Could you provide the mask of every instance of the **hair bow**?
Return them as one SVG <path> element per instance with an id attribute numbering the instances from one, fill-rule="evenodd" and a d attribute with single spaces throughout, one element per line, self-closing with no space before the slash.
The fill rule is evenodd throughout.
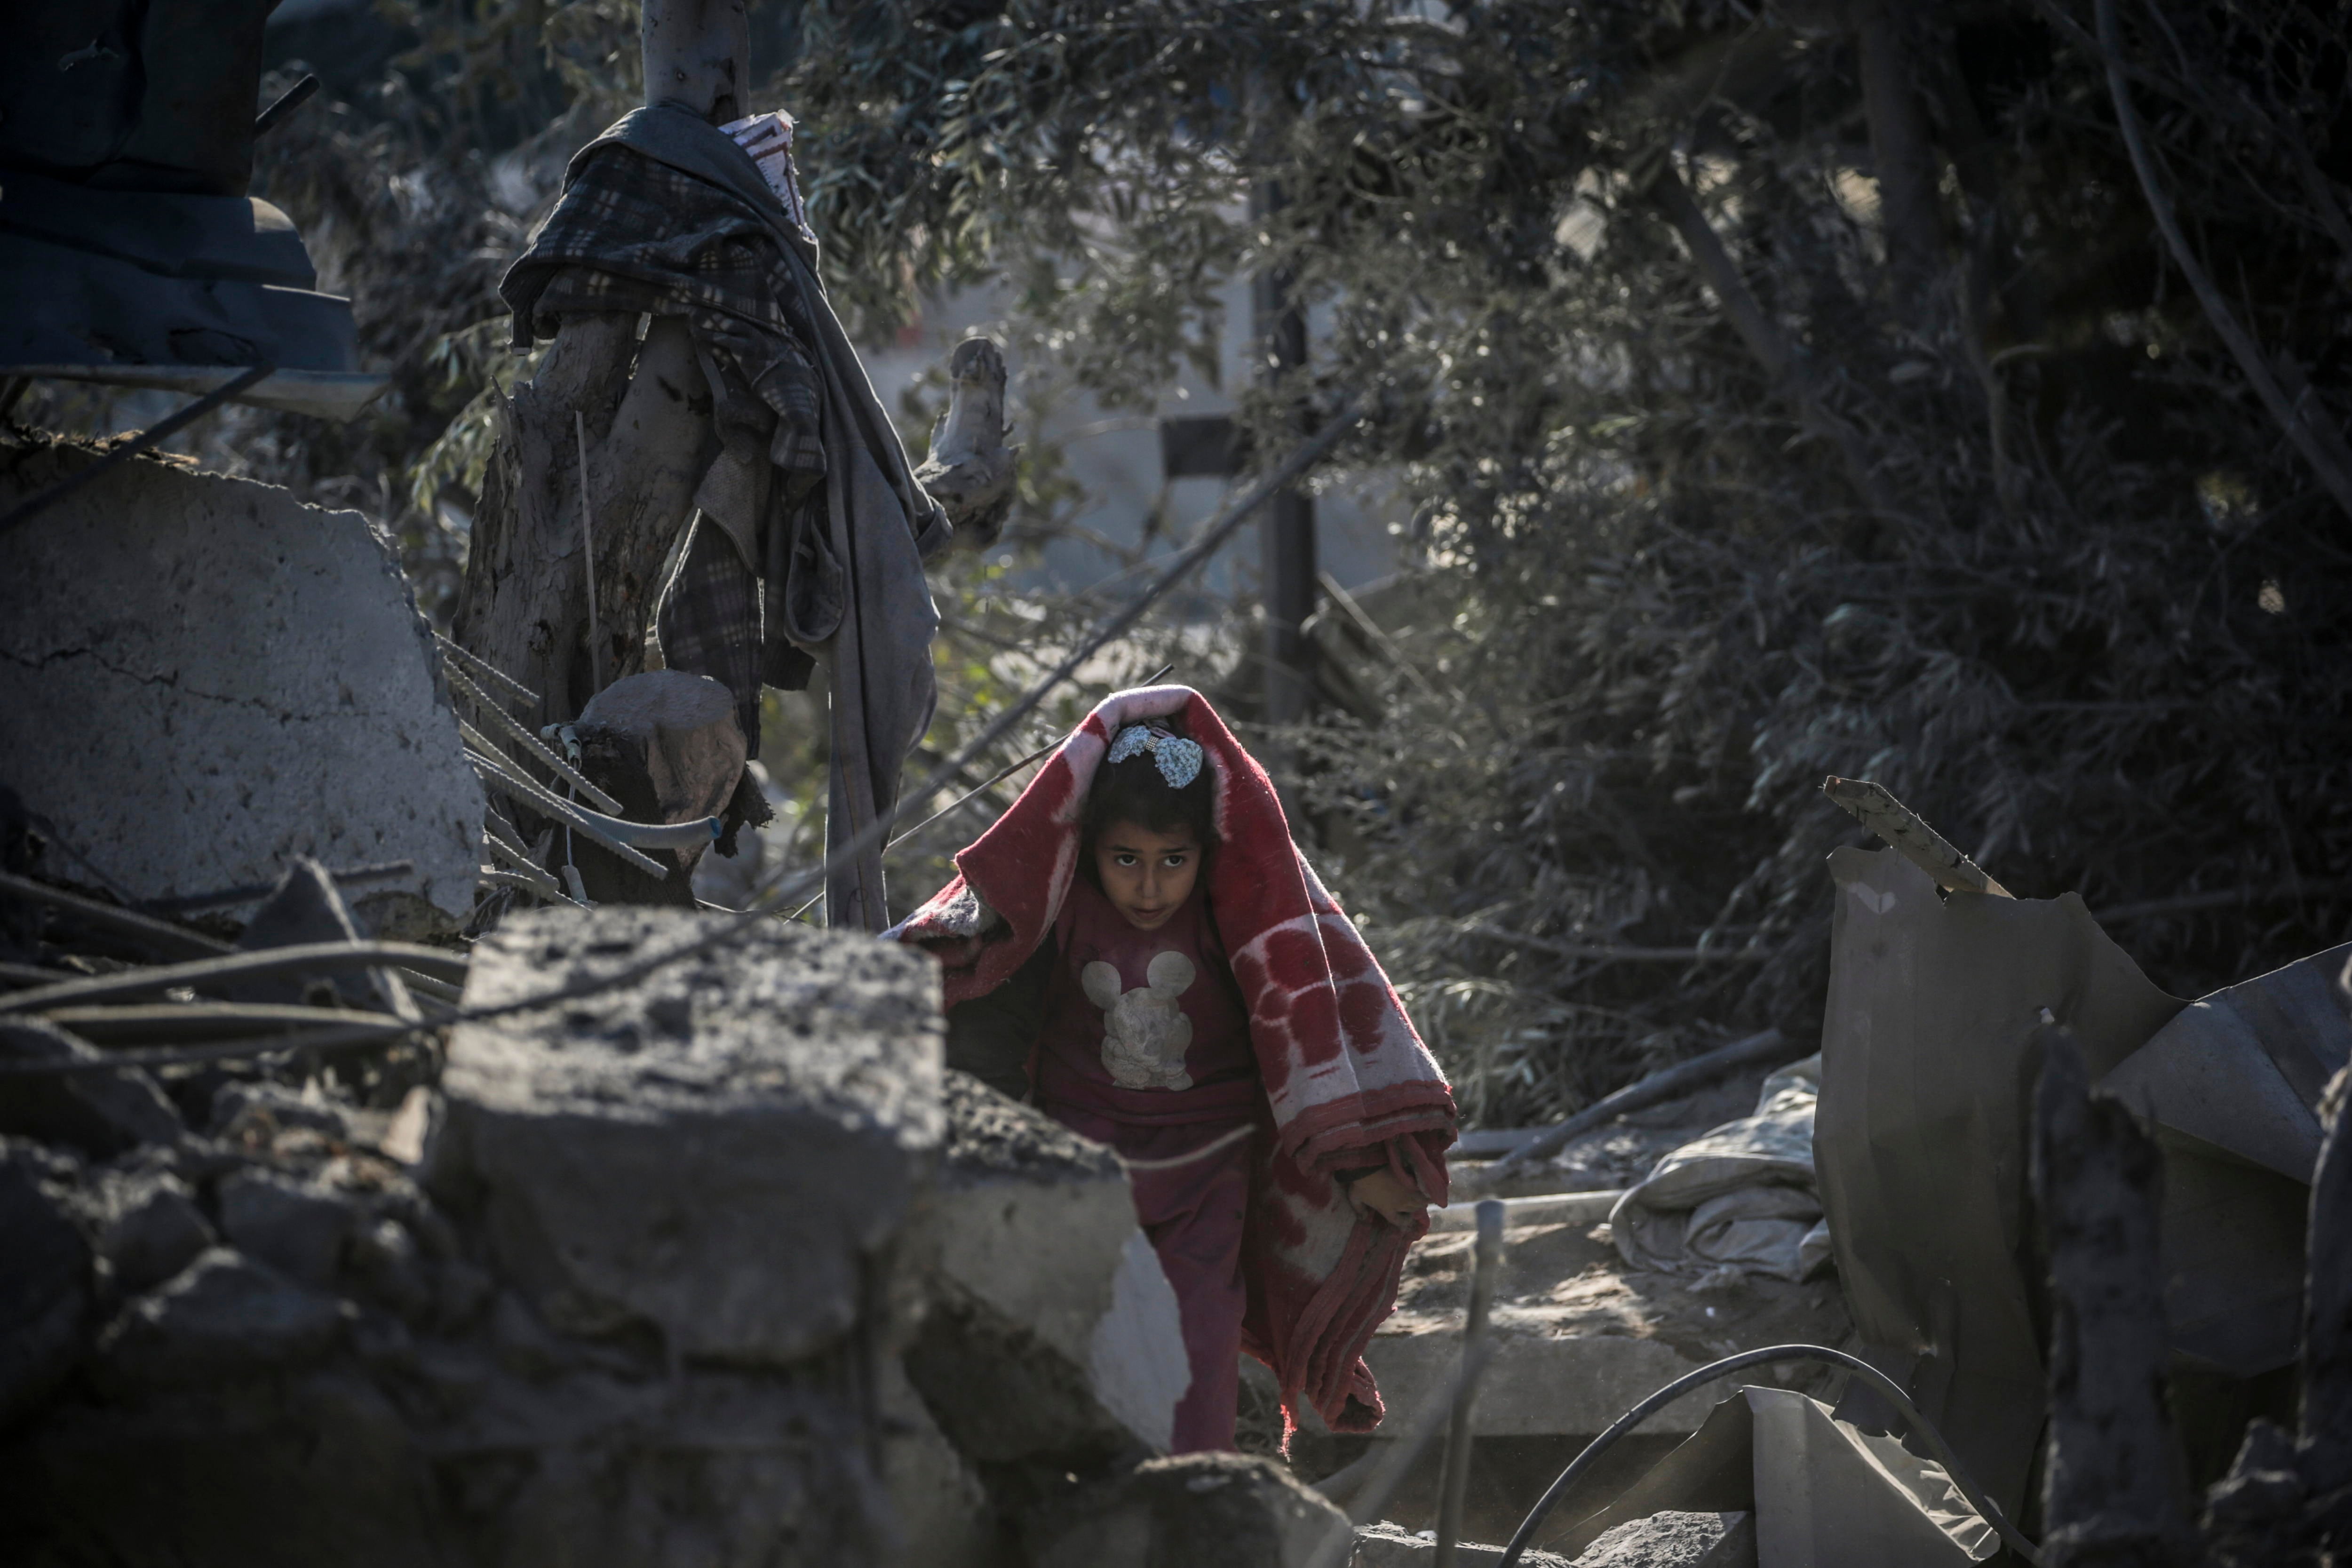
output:
<path id="1" fill-rule="evenodd" d="M 1138 724 L 1123 728 L 1112 743 L 1106 760 L 1115 764 L 1147 750 L 1152 754 L 1157 769 L 1171 788 L 1182 789 L 1197 779 L 1204 762 L 1204 752 L 1198 742 Z"/>

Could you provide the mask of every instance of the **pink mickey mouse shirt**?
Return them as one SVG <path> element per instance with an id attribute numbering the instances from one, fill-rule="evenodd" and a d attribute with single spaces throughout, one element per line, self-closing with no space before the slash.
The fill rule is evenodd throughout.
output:
<path id="1" fill-rule="evenodd" d="M 1139 931 L 1123 919 L 1103 893 L 1084 877 L 1075 879 L 1055 930 L 1055 957 L 1045 985 L 1036 1071 L 1039 1102 L 1083 1107 L 1120 1121 L 1165 1124 L 1244 1119 L 1262 1095 L 1244 1005 L 1200 888 L 1158 930 Z"/>

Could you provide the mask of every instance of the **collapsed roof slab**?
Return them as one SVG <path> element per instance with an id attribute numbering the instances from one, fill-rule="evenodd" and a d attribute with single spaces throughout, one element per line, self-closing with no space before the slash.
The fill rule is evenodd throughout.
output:
<path id="1" fill-rule="evenodd" d="M 138 900 L 194 897 L 226 887 L 274 883 L 289 858 L 306 854 L 333 867 L 411 860 L 415 878 L 362 901 L 362 914 L 401 904 L 425 921 L 462 916 L 471 906 L 483 810 L 429 633 L 391 545 L 360 513 L 308 507 L 282 489 L 145 458 L 122 464 L 0 536 L 0 778 L 55 829 L 59 869 Z M 87 445 L 0 438 L 0 511 L 99 461 Z"/>

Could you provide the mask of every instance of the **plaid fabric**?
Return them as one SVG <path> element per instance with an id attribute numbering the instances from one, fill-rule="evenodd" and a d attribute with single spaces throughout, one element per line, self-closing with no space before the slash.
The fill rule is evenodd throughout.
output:
<path id="1" fill-rule="evenodd" d="M 719 361 L 711 384 L 719 402 L 722 438 L 731 426 L 769 444 L 769 458 L 780 468 L 821 476 L 826 466 L 820 437 L 821 382 L 808 346 L 817 335 L 761 215 L 719 187 L 622 146 L 594 150 L 583 160 L 544 226 L 501 283 L 501 293 L 512 310 L 517 345 L 554 335 L 562 316 L 579 311 L 685 316 L 707 360 Z M 762 410 L 775 421 L 771 437 Z"/>
<path id="2" fill-rule="evenodd" d="M 751 758 L 759 755 L 761 619 L 760 584 L 720 529 L 698 521 L 684 557 L 661 602 L 655 619 L 667 667 L 718 680 L 731 691 Z"/>

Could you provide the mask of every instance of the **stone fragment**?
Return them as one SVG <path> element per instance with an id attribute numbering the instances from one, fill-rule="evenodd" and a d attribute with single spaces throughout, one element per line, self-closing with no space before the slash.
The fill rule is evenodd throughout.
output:
<path id="1" fill-rule="evenodd" d="M 1110 1152 L 959 1072 L 947 1074 L 948 1151 L 938 1182 L 921 1202 L 909 1251 L 938 1297 L 905 1361 L 909 1376 L 943 1428 L 964 1453 L 983 1463 L 1044 1458 L 1072 1467 L 1099 1462 L 1134 1446 L 1162 1450 L 1170 1440 L 1174 1407 L 1190 1382 L 1176 1299 L 1135 1218 L 1128 1178 Z"/>
<path id="2" fill-rule="evenodd" d="M 68 1372 L 81 1352 L 89 1302 L 89 1253 L 85 1240 L 50 1189 L 48 1163 L 37 1150 L 0 1143 L 0 1428 L 37 1405 Z"/>
<path id="3" fill-rule="evenodd" d="M 907 1568 L 998 1568 L 999 1519 L 981 1479 L 942 1433 L 896 1363 L 885 1363 L 880 1402 L 884 1418 L 883 1476 L 898 1538 L 893 1563 Z"/>
<path id="4" fill-rule="evenodd" d="M 252 1168 L 228 1176 L 219 1184 L 218 1205 L 223 1231 L 231 1244 L 303 1284 L 324 1287 L 332 1280 L 347 1237 L 353 1231 L 358 1215 L 356 1206 L 323 1188 L 273 1172 Z"/>
<path id="5" fill-rule="evenodd" d="M 1357 1528 L 1355 1552 L 1349 1568 L 1433 1568 L 1436 1547 L 1433 1531 L 1417 1534 L 1384 1521 Z M 1496 1568 L 1503 1554 L 1502 1546 L 1462 1542 L 1456 1543 L 1456 1568 Z M 1557 1555 L 1530 1549 L 1518 1560 L 1524 1568 L 1570 1568 L 1569 1561 Z"/>
<path id="6" fill-rule="evenodd" d="M 341 1110 L 322 1098 L 307 1098 L 298 1089 L 269 1081 L 232 1082 L 222 1085 L 212 1096 L 210 1135 L 236 1144 L 247 1142 L 248 1134 L 259 1133 L 258 1142 L 266 1144 L 273 1134 L 281 1129 L 300 1128 L 313 1130 L 338 1142 L 350 1138 L 349 1125 Z"/>
<path id="7" fill-rule="evenodd" d="M 1214 1563 L 1219 1568 L 1306 1568 L 1327 1541 L 1349 1531 L 1345 1514 L 1269 1458 L 1230 1453 L 1202 1453 L 1155 1459 L 1042 1505 L 1024 1530 L 1034 1568 L 1157 1568 Z"/>
<path id="8" fill-rule="evenodd" d="M 414 1235 L 395 1218 L 384 1217 L 362 1222 L 349 1236 L 345 1247 L 349 1274 L 364 1293 L 408 1321 L 428 1318 L 436 1304 L 436 1288 Z"/>
<path id="9" fill-rule="evenodd" d="M 448 919 L 470 910 L 484 799 L 462 752 L 437 655 L 390 543 L 357 511 L 321 511 L 273 487 L 143 458 L 120 466 L 12 533 L 0 585 L 0 751 L 26 808 L 47 816 L 110 882 L 143 900 L 276 881 L 288 857 L 307 853 L 331 866 L 413 860 L 413 891 Z M 15 437 L 0 442 L 0 510 L 88 464 L 87 452 Z"/>
<path id="10" fill-rule="evenodd" d="M 496 1268 L 557 1331 L 594 1336 L 651 1329 L 674 1356 L 740 1366 L 788 1364 L 835 1344 L 860 1319 L 872 1270 L 897 1236 L 940 1145 L 942 1037 L 936 967 L 925 955 L 866 938 L 763 920 L 746 929 L 724 916 L 624 907 L 535 911 L 509 920 L 476 948 L 464 1002 L 470 1007 L 504 1005 L 706 940 L 706 945 L 629 984 L 457 1028 L 442 1085 L 447 1110 L 424 1163 L 435 1195 L 478 1214 Z"/>
<path id="11" fill-rule="evenodd" d="M 744 772 L 748 746 L 729 690 L 713 679 L 672 668 L 629 676 L 595 693 L 574 723 L 583 774 L 620 800 L 625 819 L 655 823 L 678 823 L 717 816 L 728 805 Z M 693 906 L 690 875 L 708 846 L 646 851 L 657 861 L 674 868 L 661 881 L 576 838 L 572 847 L 592 900 Z"/>
<path id="12" fill-rule="evenodd" d="M 1758 1552 L 1754 1516 L 1748 1512 L 1698 1512 L 1668 1510 L 1620 1525 L 1601 1535 L 1575 1561 L 1575 1568 L 1755 1568 Z"/>
<path id="13" fill-rule="evenodd" d="M 13 1076 L 0 1079 L 0 1133 L 68 1146 L 94 1158 L 107 1158 L 144 1142 L 173 1143 L 185 1131 L 170 1100 L 149 1075 L 133 1068 L 112 1072 Z M 21 1017 L 0 1019 L 0 1061 L 66 1061 L 97 1059 L 101 1053 L 41 1020 Z"/>
<path id="14" fill-rule="evenodd" d="M 332 1346 L 343 1323 L 341 1302 L 227 1247 L 213 1247 L 166 1285 L 132 1301 L 100 1335 L 99 1368 L 108 1384 L 119 1387 L 187 1384 L 286 1369 L 314 1359 Z"/>
<path id="15" fill-rule="evenodd" d="M 186 1183 L 166 1172 L 142 1171 L 110 1173 L 94 1192 L 97 1252 L 110 1267 L 116 1284 L 126 1292 L 140 1292 L 173 1277 L 215 1241 L 215 1235 Z"/>

